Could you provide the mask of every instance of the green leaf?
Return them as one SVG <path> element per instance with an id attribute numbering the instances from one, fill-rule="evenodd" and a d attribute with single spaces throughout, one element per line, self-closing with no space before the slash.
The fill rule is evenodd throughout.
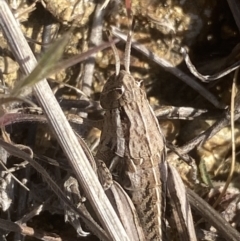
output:
<path id="1" fill-rule="evenodd" d="M 27 87 L 29 87 L 35 84 L 39 81 L 45 78 L 51 74 L 52 70 L 62 55 L 71 35 L 69 32 L 68 34 L 66 34 L 51 45 L 47 51 L 42 57 L 36 66 L 33 70 L 27 77 L 22 80 L 19 81 L 14 88 L 11 93 L 11 96 L 15 96 L 18 95 L 22 88 L 29 86 Z"/>

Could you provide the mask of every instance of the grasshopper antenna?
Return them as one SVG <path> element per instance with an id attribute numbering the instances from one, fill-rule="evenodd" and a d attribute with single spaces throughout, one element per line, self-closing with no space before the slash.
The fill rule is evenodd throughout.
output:
<path id="1" fill-rule="evenodd" d="M 112 35 L 110 31 L 108 31 L 108 38 L 109 42 L 113 43 L 111 44 L 111 48 L 112 48 L 115 60 L 115 70 L 116 76 L 118 76 L 120 71 L 120 59 L 118 51 L 114 42 L 112 38 Z"/>
<path id="2" fill-rule="evenodd" d="M 132 35 L 133 21 L 133 17 L 131 9 L 131 1 L 129 0 L 125 0 L 125 4 L 127 13 L 128 21 L 128 27 L 129 29 L 126 43 L 124 59 L 124 66 L 127 73 L 130 73 L 130 61 L 131 49 Z"/>

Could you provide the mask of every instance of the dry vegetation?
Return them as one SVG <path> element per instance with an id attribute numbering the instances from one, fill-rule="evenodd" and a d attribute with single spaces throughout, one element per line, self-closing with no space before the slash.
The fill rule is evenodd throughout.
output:
<path id="1" fill-rule="evenodd" d="M 151 0 L 143 1 L 132 0 L 132 11 L 135 19 L 134 38 L 158 56 L 168 61 L 175 67 L 187 73 L 193 81 L 201 82 L 191 75 L 180 52 L 181 46 L 187 46 L 192 61 L 200 73 L 207 75 L 214 74 L 230 66 L 239 60 L 238 49 L 232 50 L 239 42 L 239 31 L 234 20 L 234 16 L 225 0 Z M 116 26 L 126 33 L 128 29 L 128 21 L 123 1 L 117 0 L 110 2 L 97 21 L 97 12 L 98 8 L 95 0 L 48 0 L 37 1 L 17 0 L 8 0 L 10 8 L 18 20 L 22 30 L 37 58 L 47 51 L 49 45 L 72 27 L 71 39 L 65 49 L 63 60 L 85 51 L 106 41 L 111 26 Z M 168 141 L 180 147 L 212 126 L 215 121 L 221 119 L 225 108 L 231 104 L 231 89 L 233 72 L 218 80 L 202 84 L 205 89 L 201 95 L 183 82 L 177 77 L 160 67 L 149 58 L 133 49 L 130 70 L 134 76 L 143 80 L 151 104 L 157 111 L 160 105 L 194 108 L 208 110 L 206 114 L 201 117 L 188 120 L 165 120 L 161 118 L 160 122 Z M 20 220 L 34 209 L 44 204 L 42 211 L 27 220 L 26 225 L 42 232 L 56 233 L 59 240 L 99 240 L 94 237 L 77 237 L 77 233 L 69 223 L 65 223 L 63 206 L 42 178 L 32 167 L 21 160 L 7 155 L 5 150 L 1 149 L 1 160 L 11 173 L 5 170 L 3 164 L 0 167 L 0 195 L 1 219 L 7 219 L 14 222 Z M 115 61 L 112 49 L 107 48 L 85 61 L 51 75 L 48 80 L 66 114 L 77 114 L 95 121 L 101 119 L 104 113 L 98 103 L 100 94 L 105 81 L 115 70 Z M 185 183 L 212 205 L 218 196 L 224 185 L 230 169 L 232 148 L 230 124 L 209 140 L 193 149 L 190 154 L 193 160 L 193 166 L 188 165 L 176 157 L 170 160 L 179 170 Z M 69 172 L 67 161 L 56 140 L 45 124 L 24 120 L 15 122 L 13 118 L 7 124 L 2 132 L 15 143 L 30 147 L 39 162 L 57 182 L 62 189 Z M 239 230 L 239 220 L 238 205 L 240 164 L 236 153 L 236 164 L 230 186 L 216 209 L 235 227 Z M 14 58 L 2 33 L 0 32 L 0 50 L 1 89 L 3 94 L 8 92 L 23 75 Z M 88 124 L 78 125 L 78 130 L 95 155 L 101 131 Z M 0 240 L 36 240 L 27 236 L 25 238 L 17 233 L 0 230 Z M 27 104 L 14 103 L 1 109 L 2 113 L 7 113 L 16 109 L 25 108 Z M 235 122 L 236 148 L 238 152 L 240 140 L 239 122 Z M 122 61 L 125 43 L 120 41 L 117 46 Z M 43 156 L 53 159 L 60 164 L 61 168 L 45 160 Z M 14 180 L 12 174 L 29 189 L 25 189 Z M 206 230 L 211 230 L 204 221 L 199 227 Z M 217 102 L 210 102 L 207 97 L 210 92 Z M 18 118 L 23 114 L 32 115 L 21 111 Z M 199 216 L 194 215 L 195 221 L 199 220 Z M 96 34 L 97 30 L 101 32 L 103 36 Z M 82 90 L 84 97 L 76 88 Z M 83 230 L 87 229 L 83 224 Z"/>

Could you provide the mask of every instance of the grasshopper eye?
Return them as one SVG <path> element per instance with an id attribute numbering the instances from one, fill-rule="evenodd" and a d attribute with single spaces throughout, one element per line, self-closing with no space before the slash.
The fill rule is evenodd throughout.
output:
<path id="1" fill-rule="evenodd" d="M 125 90 L 124 86 L 120 86 L 122 87 L 117 87 L 110 89 L 106 91 L 106 89 L 101 95 L 100 102 L 101 106 L 105 109 L 112 109 L 120 107 L 119 100 L 122 96 L 124 94 Z"/>
<path id="2" fill-rule="evenodd" d="M 111 92 L 113 92 L 112 94 L 113 96 L 111 97 L 115 100 L 117 100 L 121 98 L 125 90 L 124 86 L 119 87 L 121 88 L 116 88 Z"/>

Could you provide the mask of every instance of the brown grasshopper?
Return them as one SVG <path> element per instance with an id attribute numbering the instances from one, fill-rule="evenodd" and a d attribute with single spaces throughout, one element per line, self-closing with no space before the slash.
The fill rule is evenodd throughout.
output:
<path id="1" fill-rule="evenodd" d="M 104 160 L 111 170 L 117 170 L 118 174 L 118 180 L 130 197 L 137 211 L 138 216 L 144 232 L 145 240 L 165 240 L 165 223 L 164 218 L 167 190 L 167 179 L 168 167 L 165 159 L 166 155 L 166 147 L 165 140 L 160 127 L 152 109 L 148 102 L 146 94 L 142 87 L 142 81 L 135 80 L 129 71 L 130 41 L 131 36 L 129 32 L 125 56 L 126 60 L 125 67 L 126 70 L 122 70 L 109 78 L 103 89 L 100 100 L 101 105 L 106 111 L 99 149 L 96 158 Z M 197 240 L 194 234 L 192 240 Z"/>
<path id="2" fill-rule="evenodd" d="M 137 210 L 138 215 L 143 226 L 144 232 L 147 240 L 161 240 L 163 236 L 162 231 L 162 214 L 165 205 L 162 197 L 166 191 L 166 177 L 167 169 L 165 159 L 165 141 L 153 112 L 148 103 L 145 92 L 140 86 L 140 82 L 137 82 L 127 71 L 120 71 L 118 76 L 109 79 L 103 90 L 101 98 L 101 106 L 109 112 L 104 118 L 108 117 L 109 113 L 121 122 L 116 131 L 122 133 L 125 143 L 123 147 L 111 143 L 106 143 L 114 146 L 110 147 L 121 157 L 121 164 L 122 169 L 120 173 L 120 182 L 124 188 L 129 194 L 133 203 Z M 114 111 L 115 107 L 120 111 Z M 107 129 L 110 125 L 104 125 Z M 103 136 L 105 130 L 103 128 Z"/>

